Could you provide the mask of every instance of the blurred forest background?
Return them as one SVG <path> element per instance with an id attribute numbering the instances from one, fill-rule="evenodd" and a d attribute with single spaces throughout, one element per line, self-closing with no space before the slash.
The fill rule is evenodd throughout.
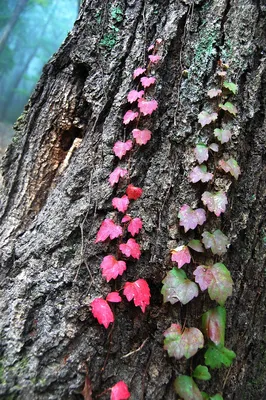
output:
<path id="1" fill-rule="evenodd" d="M 0 159 L 13 134 L 12 125 L 21 114 L 41 74 L 43 66 L 60 46 L 71 29 L 77 17 L 80 4 L 80 0 L 0 0 Z"/>

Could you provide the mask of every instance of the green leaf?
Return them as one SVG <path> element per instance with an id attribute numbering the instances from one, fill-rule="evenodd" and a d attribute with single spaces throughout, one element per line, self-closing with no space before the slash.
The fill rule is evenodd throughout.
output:
<path id="1" fill-rule="evenodd" d="M 204 249 L 200 241 L 201 240 L 192 239 L 194 240 L 191 240 L 188 244 L 189 247 L 191 248 L 195 251 L 200 252 L 204 252 Z"/>
<path id="2" fill-rule="evenodd" d="M 211 269 L 213 277 L 212 281 L 208 287 L 208 291 L 209 295 L 212 300 L 216 300 L 221 306 L 223 306 L 227 298 L 232 295 L 232 291 L 233 281 L 231 275 L 229 271 L 224 264 L 220 263 L 215 263 Z"/>
<path id="3" fill-rule="evenodd" d="M 219 166 L 226 172 L 230 172 L 231 175 L 236 178 L 237 180 L 239 176 L 241 172 L 240 173 L 240 168 L 236 160 L 232 158 L 230 158 L 230 159 L 226 161 L 222 159 L 222 160 L 219 161 Z"/>
<path id="4" fill-rule="evenodd" d="M 186 273 L 182 270 L 174 268 L 168 272 L 164 280 L 162 281 L 163 285 L 161 292 L 164 298 L 164 302 L 169 302 L 173 304 L 179 301 L 183 304 L 186 304 L 194 298 L 198 296 L 199 291 L 198 290 L 198 286 L 193 282 L 188 279 Z"/>
<path id="5" fill-rule="evenodd" d="M 223 86 L 232 92 L 232 93 L 236 94 L 236 93 L 238 89 L 237 85 L 231 82 L 225 81 L 224 80 Z"/>
<path id="6" fill-rule="evenodd" d="M 226 318 L 226 311 L 224 307 L 219 306 L 217 307 L 212 309 L 204 313 L 202 317 L 202 322 L 203 332 L 206 336 L 209 339 L 217 345 L 222 344 L 220 345 L 224 345 L 225 332 Z"/>
<path id="7" fill-rule="evenodd" d="M 220 394 L 216 394 L 216 395 L 210 397 L 209 400 L 223 400 L 223 398 Z"/>
<path id="8" fill-rule="evenodd" d="M 201 393 L 203 400 L 209 400 L 210 399 L 209 395 L 205 392 L 201 391 Z"/>
<path id="9" fill-rule="evenodd" d="M 193 372 L 192 376 L 197 379 L 206 381 L 211 379 L 211 374 L 209 372 L 207 367 L 206 366 L 198 365 Z"/>
<path id="10" fill-rule="evenodd" d="M 218 128 L 214 129 L 214 135 L 222 144 L 227 142 L 231 139 L 232 133 L 229 129 L 225 127 L 224 129 L 220 129 Z"/>
<path id="11" fill-rule="evenodd" d="M 186 328 L 182 333 L 182 328 L 180 324 L 172 324 L 164 333 L 164 350 L 167 350 L 169 356 L 178 359 L 182 358 L 184 355 L 188 359 L 197 353 L 198 349 L 204 347 L 204 340 L 202 332 L 196 328 Z"/>
<path id="12" fill-rule="evenodd" d="M 235 116 L 237 112 L 238 112 L 236 107 L 231 103 L 229 102 L 224 103 L 226 104 L 221 104 L 220 102 L 219 106 L 220 108 L 226 111 L 227 111 Z"/>
<path id="13" fill-rule="evenodd" d="M 205 360 L 205 364 L 211 368 L 221 368 L 223 364 L 224 366 L 229 367 L 232 363 L 236 355 L 233 351 L 228 349 L 221 345 L 216 346 L 215 344 L 210 343 L 206 352 L 204 356 Z"/>
<path id="14" fill-rule="evenodd" d="M 178 395 L 184 400 L 203 400 L 202 394 L 201 393 L 198 387 L 192 378 L 188 376 L 184 375 L 179 375 L 176 379 L 174 383 L 175 390 Z"/>

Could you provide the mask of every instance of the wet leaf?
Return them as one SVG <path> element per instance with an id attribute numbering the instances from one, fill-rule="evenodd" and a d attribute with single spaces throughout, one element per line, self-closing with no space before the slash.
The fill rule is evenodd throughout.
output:
<path id="1" fill-rule="evenodd" d="M 201 240 L 196 240 L 195 239 L 191 240 L 188 244 L 188 246 L 194 250 L 195 251 L 200 252 L 204 252 L 204 249 L 200 241 Z"/>
<path id="2" fill-rule="evenodd" d="M 199 163 L 200 164 L 201 164 L 205 161 L 207 161 L 209 156 L 208 151 L 208 147 L 204 144 L 197 144 L 194 150 L 194 153 L 196 158 Z"/>
<path id="3" fill-rule="evenodd" d="M 163 286 L 161 292 L 164 298 L 164 302 L 169 302 L 173 304 L 179 301 L 183 304 L 186 304 L 194 298 L 198 296 L 199 291 L 198 290 L 198 286 L 193 282 L 188 279 L 186 273 L 182 270 L 174 268 L 170 271 L 169 271 L 163 281 L 162 280 Z"/>
<path id="4" fill-rule="evenodd" d="M 172 250 L 171 249 L 172 257 L 171 255 L 171 260 L 177 262 L 178 266 L 178 268 L 180 268 L 185 264 L 189 264 L 191 260 L 191 258 L 189 250 L 187 246 L 180 246 L 176 248 Z"/>
<path id="5" fill-rule="evenodd" d="M 211 180 L 213 178 L 213 174 L 208 172 L 207 173 L 207 168 L 203 163 L 202 165 L 194 167 L 192 171 L 190 172 L 189 176 L 189 180 L 194 183 L 196 183 L 199 181 L 203 182 L 207 182 Z"/>
<path id="6" fill-rule="evenodd" d="M 148 283 L 143 279 L 138 279 L 137 281 L 133 282 L 126 282 L 124 288 L 124 292 L 123 292 L 129 302 L 133 299 L 135 306 L 140 306 L 141 309 L 144 314 L 146 307 L 146 306 L 150 304 L 150 291 Z"/>
<path id="7" fill-rule="evenodd" d="M 186 233 L 189 229 L 195 229 L 197 225 L 202 225 L 206 220 L 206 213 L 204 209 L 200 208 L 195 210 L 191 209 L 188 205 L 184 204 L 180 209 L 180 210 L 178 214 L 178 218 L 180 219 L 180 226 L 183 226 Z"/>
<path id="8" fill-rule="evenodd" d="M 182 333 L 182 328 L 180 324 L 172 324 L 163 334 L 165 338 L 164 341 L 164 350 L 167 350 L 169 356 L 178 359 L 182 358 L 184 356 L 188 359 L 197 353 L 198 349 L 201 349 L 204 345 L 204 339 L 202 334 L 200 330 L 196 328 L 185 328 Z"/>

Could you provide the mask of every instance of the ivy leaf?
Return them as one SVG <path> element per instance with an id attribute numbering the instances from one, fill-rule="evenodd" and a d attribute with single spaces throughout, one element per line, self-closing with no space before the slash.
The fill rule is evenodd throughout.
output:
<path id="1" fill-rule="evenodd" d="M 225 81 L 224 80 L 223 87 L 224 87 L 231 91 L 232 93 L 236 94 L 237 90 L 238 90 L 238 86 L 235 84 L 231 82 Z"/>
<path id="2" fill-rule="evenodd" d="M 198 365 L 193 372 L 192 376 L 197 379 L 206 381 L 211 379 L 211 374 L 209 372 L 207 367 L 206 366 Z"/>
<path id="3" fill-rule="evenodd" d="M 141 219 L 139 218 L 133 218 L 129 224 L 128 226 L 128 230 L 131 234 L 133 237 L 137 234 L 138 234 L 140 230 L 141 230 L 143 225 Z"/>
<path id="4" fill-rule="evenodd" d="M 227 74 L 227 72 L 225 71 L 218 71 L 217 74 L 218 76 L 225 77 Z"/>
<path id="5" fill-rule="evenodd" d="M 156 64 L 160 61 L 162 57 L 157 55 L 149 55 L 148 57 L 151 63 Z"/>
<path id="6" fill-rule="evenodd" d="M 97 298 L 91 302 L 92 312 L 93 316 L 98 319 L 99 324 L 102 324 L 107 329 L 110 323 L 115 321 L 114 320 L 114 316 L 112 311 L 106 300 L 105 300 L 101 298 Z"/>
<path id="7" fill-rule="evenodd" d="M 130 123 L 132 121 L 137 118 L 139 114 L 137 113 L 139 112 L 135 112 L 131 110 L 130 110 L 126 112 L 123 118 L 123 123 L 126 125 Z"/>
<path id="8" fill-rule="evenodd" d="M 134 80 L 136 77 L 137 77 L 141 75 L 145 72 L 146 72 L 146 69 L 141 67 L 138 67 L 138 68 L 134 70 L 133 75 Z"/>
<path id="9" fill-rule="evenodd" d="M 121 159 L 128 151 L 132 149 L 133 144 L 131 140 L 127 140 L 126 142 L 118 141 L 114 144 L 113 150 L 115 154 L 115 155 Z"/>
<path id="10" fill-rule="evenodd" d="M 215 88 L 208 90 L 207 95 L 211 98 L 213 98 L 221 95 L 222 91 L 221 89 L 213 89 Z"/>
<path id="11" fill-rule="evenodd" d="M 123 223 L 130 222 L 132 219 L 130 215 L 126 214 L 122 219 L 121 222 Z"/>
<path id="12" fill-rule="evenodd" d="M 229 129 L 225 128 L 224 129 L 220 129 L 216 128 L 214 131 L 214 134 L 215 136 L 222 144 L 227 142 L 231 139 L 232 133 Z"/>
<path id="13" fill-rule="evenodd" d="M 210 149 L 215 152 L 218 152 L 219 150 L 219 146 L 215 143 L 211 143 L 209 147 L 209 149 Z"/>
<path id="14" fill-rule="evenodd" d="M 130 239 L 124 244 L 120 244 L 119 247 L 120 251 L 125 255 L 128 257 L 130 257 L 130 256 L 136 259 L 139 259 L 141 254 L 140 248 L 139 244 L 134 240 L 136 239 Z"/>
<path id="15" fill-rule="evenodd" d="M 114 385 L 111 389 L 111 399 L 109 400 L 126 400 L 130 397 L 130 393 L 126 384 L 124 381 L 120 381 Z"/>
<path id="16" fill-rule="evenodd" d="M 224 264 L 220 263 L 216 263 L 211 267 L 211 271 L 213 276 L 213 279 L 210 284 L 208 288 L 208 292 L 211 299 L 216 301 L 222 306 L 223 306 L 227 298 L 232 295 L 233 279 L 232 281 L 231 275 L 229 271 Z"/>
<path id="17" fill-rule="evenodd" d="M 226 111 L 227 111 L 235 116 L 237 112 L 238 112 L 236 107 L 230 102 L 226 102 L 225 104 L 221 104 L 220 102 L 219 106 L 220 108 Z"/>
<path id="18" fill-rule="evenodd" d="M 194 167 L 190 174 L 189 175 L 189 180 L 194 183 L 198 182 L 199 181 L 206 182 L 210 181 L 213 177 L 213 174 L 207 172 L 207 168 L 206 165 L 202 164 L 202 165 Z"/>
<path id="19" fill-rule="evenodd" d="M 212 235 L 210 232 L 205 231 L 202 235 L 202 241 L 206 249 L 212 248 L 211 249 L 213 254 L 216 254 L 221 255 L 227 252 L 227 246 L 229 245 L 229 241 L 227 236 L 223 234 L 220 230 L 215 230 Z"/>
<path id="20" fill-rule="evenodd" d="M 205 161 L 207 161 L 209 156 L 208 152 L 208 148 L 205 144 L 199 143 L 201 144 L 197 144 L 194 150 L 194 153 L 196 158 L 199 163 L 200 164 L 201 164 Z"/>
<path id="21" fill-rule="evenodd" d="M 201 391 L 202 399 L 205 400 L 209 400 L 210 399 L 209 395 L 205 392 Z"/>
<path id="22" fill-rule="evenodd" d="M 143 90 L 139 91 L 135 90 L 131 90 L 128 94 L 127 98 L 129 103 L 133 103 L 134 102 L 138 99 L 142 97 L 144 95 L 144 91 Z"/>
<path id="23" fill-rule="evenodd" d="M 155 83 L 156 79 L 155 77 L 142 77 L 140 80 L 143 87 L 146 88 L 150 86 Z"/>
<path id="24" fill-rule="evenodd" d="M 100 266 L 102 270 L 102 274 L 106 279 L 108 283 L 111 279 L 116 279 L 118 275 L 122 275 L 123 273 L 126 269 L 126 263 L 123 261 L 118 261 L 114 256 L 110 255 L 104 257 L 102 262 Z"/>
<path id="25" fill-rule="evenodd" d="M 212 343 L 210 343 L 209 345 L 208 343 L 208 348 L 204 356 L 205 360 L 205 364 L 211 368 L 221 368 L 223 364 L 227 367 L 229 367 L 232 363 L 236 355 L 233 351 L 228 349 L 221 345 L 216 345 Z"/>
<path id="26" fill-rule="evenodd" d="M 122 299 L 118 292 L 111 292 L 107 295 L 106 299 L 108 302 L 112 302 L 117 303 L 122 301 Z"/>
<path id="27" fill-rule="evenodd" d="M 124 287 L 124 291 L 123 292 L 129 302 L 133 299 L 135 306 L 140 306 L 141 309 L 144 314 L 146 306 L 150 304 L 150 290 L 147 282 L 143 279 L 138 279 L 137 281 L 133 282 L 126 282 Z"/>
<path id="28" fill-rule="evenodd" d="M 140 110 L 140 111 L 144 116 L 149 115 L 150 115 L 158 108 L 158 104 L 156 100 L 147 100 L 143 98 L 139 98 L 141 99 L 138 99 L 138 106 Z"/>
<path id="29" fill-rule="evenodd" d="M 226 315 L 226 311 L 224 307 L 219 306 L 217 307 L 212 309 L 204 313 L 202 317 L 202 323 L 203 331 L 207 338 L 211 340 L 215 345 L 220 345 L 224 346 L 225 333 Z"/>
<path id="30" fill-rule="evenodd" d="M 237 180 L 240 174 L 240 168 L 236 160 L 232 158 L 231 157 L 228 161 L 224 161 L 223 159 L 219 161 L 219 166 L 226 172 L 230 172 L 231 175 Z"/>
<path id="31" fill-rule="evenodd" d="M 198 121 L 201 125 L 203 127 L 209 124 L 217 119 L 218 115 L 216 112 L 212 113 L 209 114 L 208 112 L 204 111 L 203 111 L 199 114 L 198 115 Z"/>
<path id="32" fill-rule="evenodd" d="M 120 177 L 124 177 L 128 172 L 126 169 L 122 169 L 119 167 L 117 167 L 110 175 L 108 180 L 112 187 L 113 185 L 114 187 L 115 183 L 118 183 Z"/>
<path id="33" fill-rule="evenodd" d="M 226 206 L 228 203 L 227 197 L 225 193 L 221 191 L 215 192 L 206 192 L 208 191 L 204 192 L 201 199 L 202 199 L 204 205 L 206 205 L 209 210 L 209 211 L 214 212 L 216 216 L 220 216 L 222 212 L 225 212 L 226 208 Z"/>
<path id="34" fill-rule="evenodd" d="M 169 301 L 172 305 L 173 304 L 179 301 L 183 304 L 186 304 L 194 298 L 198 296 L 199 291 L 198 290 L 198 286 L 193 282 L 188 279 L 186 274 L 183 270 L 179 270 L 174 268 L 170 271 L 169 271 L 163 281 L 162 280 L 163 286 L 161 292 L 164 298 L 164 303 Z"/>
<path id="35" fill-rule="evenodd" d="M 101 241 L 105 241 L 107 238 L 114 239 L 122 235 L 122 227 L 114 223 L 113 220 L 109 219 L 105 219 L 102 223 L 96 237 L 96 243 Z"/>
<path id="36" fill-rule="evenodd" d="M 174 385 L 176 393 L 184 400 L 203 400 L 203 398 L 200 391 L 198 387 L 192 378 L 188 376 L 184 375 L 179 375 L 175 380 Z"/>
<path id="37" fill-rule="evenodd" d="M 200 241 L 201 240 L 196 240 L 195 239 L 191 240 L 188 244 L 188 246 L 194 250 L 195 251 L 200 252 L 204 252 L 203 246 L 202 245 Z"/>
<path id="38" fill-rule="evenodd" d="M 183 226 L 186 232 L 190 229 L 195 229 L 197 225 L 202 225 L 206 220 L 206 214 L 205 210 L 201 208 L 194 210 L 192 210 L 189 206 L 185 204 L 180 209 L 179 214 L 178 212 L 178 217 L 180 220 L 180 226 Z"/>
<path id="39" fill-rule="evenodd" d="M 167 350 L 169 356 L 178 359 L 182 358 L 184 356 L 188 359 L 197 353 L 198 349 L 201 349 L 204 345 L 204 340 L 203 335 L 199 329 L 195 328 L 185 328 L 182 333 L 182 328 L 180 324 L 172 324 L 163 334 L 165 338 L 164 341 L 164 350 Z"/>
<path id="40" fill-rule="evenodd" d="M 131 184 L 129 184 L 126 190 L 126 193 L 129 199 L 132 200 L 137 200 L 142 195 L 143 191 L 142 189 Z"/>
<path id="41" fill-rule="evenodd" d="M 189 250 L 187 246 L 180 246 L 176 248 L 172 250 L 171 249 L 172 257 L 171 255 L 171 260 L 177 262 L 178 266 L 178 268 L 180 268 L 185 264 L 189 264 L 191 260 L 191 258 Z"/>
<path id="42" fill-rule="evenodd" d="M 145 145 L 151 138 L 151 134 L 153 133 L 147 129 L 141 130 L 137 129 L 133 129 L 132 134 L 133 132 L 133 136 L 135 139 L 137 144 L 141 145 Z"/>
<path id="43" fill-rule="evenodd" d="M 223 398 L 220 394 L 216 394 L 216 395 L 210 397 L 209 400 L 223 400 Z"/>
<path id="44" fill-rule="evenodd" d="M 117 209 L 119 211 L 125 213 L 127 209 L 129 204 L 129 200 L 127 195 L 124 195 L 120 198 L 117 197 L 112 199 L 112 203 L 113 207 Z"/>
<path id="45" fill-rule="evenodd" d="M 207 289 L 211 283 L 214 277 L 211 271 L 211 267 L 203 265 L 199 265 L 193 273 L 193 274 L 195 277 L 195 283 L 196 281 L 199 285 L 201 290 L 203 291 Z"/>

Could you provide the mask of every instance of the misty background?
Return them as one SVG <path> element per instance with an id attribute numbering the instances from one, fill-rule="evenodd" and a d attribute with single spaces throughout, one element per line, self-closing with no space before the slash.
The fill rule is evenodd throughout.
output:
<path id="1" fill-rule="evenodd" d="M 41 74 L 43 67 L 60 46 L 73 26 L 78 14 L 80 0 L 0 0 L 0 158 L 13 135 L 12 125 L 21 114 Z"/>

